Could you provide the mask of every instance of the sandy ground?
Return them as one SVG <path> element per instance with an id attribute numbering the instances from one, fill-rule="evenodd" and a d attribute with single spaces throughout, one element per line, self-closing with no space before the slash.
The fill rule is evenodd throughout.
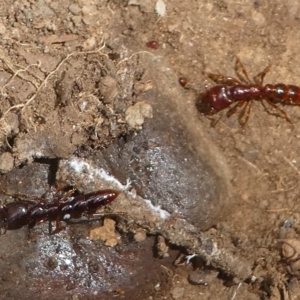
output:
<path id="1" fill-rule="evenodd" d="M 82 193 L 108 188 L 123 191 L 111 205 L 100 210 L 93 220 L 77 219 L 57 235 L 48 235 L 48 223 L 40 224 L 29 231 L 24 228 L 1 235 L 0 260 L 0 299 L 202 299 L 299 299 L 300 250 L 299 231 L 300 162 L 297 157 L 300 134 L 300 108 L 295 105 L 276 104 L 289 116 L 290 123 L 271 109 L 268 113 L 259 100 L 254 103 L 247 123 L 243 128 L 238 121 L 239 111 L 228 119 L 223 111 L 212 117 L 221 120 L 213 127 L 213 120 L 197 111 L 197 105 L 206 89 L 216 85 L 207 77 L 209 73 L 235 77 L 235 62 L 238 56 L 251 78 L 270 65 L 264 83 L 299 84 L 300 6 L 296 1 L 192 1 L 165 0 L 93 1 L 19 1 L 0 2 L 0 160 L 2 203 L 29 200 L 51 202 L 49 190 L 52 185 L 72 186 Z"/>

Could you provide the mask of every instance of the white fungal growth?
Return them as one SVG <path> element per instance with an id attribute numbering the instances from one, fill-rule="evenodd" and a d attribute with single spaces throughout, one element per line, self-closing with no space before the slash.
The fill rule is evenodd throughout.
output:
<path id="1" fill-rule="evenodd" d="M 159 215 L 161 219 L 167 219 L 170 215 L 170 213 L 165 210 L 164 210 L 159 206 L 154 206 L 150 200 L 145 199 L 144 201 L 145 201 L 148 207 L 158 215 Z"/>
<path id="2" fill-rule="evenodd" d="M 69 161 L 69 165 L 74 171 L 78 173 L 82 173 L 84 172 L 88 175 L 89 179 L 93 180 L 95 176 L 96 177 L 100 177 L 103 180 L 108 183 L 110 183 L 120 190 L 126 190 L 127 187 L 128 189 L 128 184 L 124 185 L 114 177 L 108 174 L 104 169 L 100 168 L 99 169 L 95 168 L 85 161 L 77 158 L 74 158 Z"/>
<path id="3" fill-rule="evenodd" d="M 95 168 L 85 161 L 77 158 L 74 158 L 67 162 L 68 166 L 78 173 L 86 173 L 88 177 L 91 182 L 96 177 L 100 177 L 104 181 L 111 184 L 116 188 L 123 191 L 126 191 L 130 197 L 135 198 L 136 196 L 135 194 L 128 191 L 130 187 L 130 181 L 128 178 L 126 185 L 124 185 L 114 177 L 109 174 L 104 169 L 100 168 Z M 170 215 L 170 213 L 164 210 L 159 206 L 154 206 L 150 200 L 144 199 L 145 202 L 150 209 L 162 219 L 167 219 Z"/>

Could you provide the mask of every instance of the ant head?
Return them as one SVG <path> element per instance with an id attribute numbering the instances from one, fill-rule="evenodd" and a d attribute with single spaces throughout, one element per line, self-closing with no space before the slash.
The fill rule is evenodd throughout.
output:
<path id="1" fill-rule="evenodd" d="M 206 99 L 205 94 L 206 93 L 201 93 L 198 97 L 196 101 L 196 106 L 198 111 L 203 114 L 206 115 L 210 115 L 214 113 L 214 109 L 211 105 L 209 101 Z"/>

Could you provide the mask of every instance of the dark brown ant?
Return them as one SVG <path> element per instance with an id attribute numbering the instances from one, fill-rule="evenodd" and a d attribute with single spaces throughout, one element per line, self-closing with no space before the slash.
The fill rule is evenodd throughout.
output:
<path id="1" fill-rule="evenodd" d="M 119 191 L 108 189 L 91 192 L 86 194 L 73 196 L 73 190 L 63 194 L 59 192 L 54 198 L 54 203 L 46 203 L 47 199 L 41 198 L 29 197 L 22 195 L 10 195 L 20 199 L 26 198 L 27 200 L 16 201 L 0 206 L 0 227 L 5 231 L 19 229 L 25 226 L 32 228 L 37 224 L 44 221 L 50 221 L 48 222 L 56 221 L 56 229 L 52 234 L 59 232 L 62 228 L 59 221 L 67 221 L 72 218 L 79 218 L 84 214 L 89 215 L 95 213 L 97 209 L 113 201 L 120 193 Z"/>
<path id="2" fill-rule="evenodd" d="M 293 85 L 277 84 L 273 85 L 269 84 L 263 85 L 263 81 L 265 76 L 270 69 L 270 66 L 266 67 L 262 72 L 258 74 L 253 78 L 253 83 L 250 79 L 243 65 L 239 59 L 236 60 L 235 71 L 239 79 L 224 76 L 220 74 L 207 74 L 209 78 L 219 85 L 217 85 L 205 91 L 204 95 L 201 95 L 200 100 L 197 104 L 199 111 L 207 115 L 213 115 L 226 108 L 233 105 L 227 112 L 225 116 L 229 117 L 237 112 L 238 109 L 242 109 L 238 117 L 239 123 L 243 126 L 247 123 L 252 107 L 253 101 L 260 101 L 269 113 L 266 107 L 264 101 L 270 106 L 277 111 L 290 123 L 291 123 L 285 112 L 275 104 L 279 103 L 291 105 L 300 105 L 300 87 Z"/>

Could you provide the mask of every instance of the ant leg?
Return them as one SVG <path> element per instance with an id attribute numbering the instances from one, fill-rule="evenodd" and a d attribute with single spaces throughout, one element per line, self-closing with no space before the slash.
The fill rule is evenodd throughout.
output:
<path id="1" fill-rule="evenodd" d="M 58 220 L 56 220 L 56 225 L 55 230 L 52 231 L 52 224 L 50 220 L 49 223 L 49 235 L 53 235 L 58 233 L 67 228 L 63 226 L 62 226 L 60 221 Z"/>
<path id="2" fill-rule="evenodd" d="M 237 56 L 235 67 L 235 71 L 239 79 L 243 82 L 248 84 L 251 83 L 251 80 L 250 80 L 247 72 L 243 64 L 239 58 Z"/>
<path id="3" fill-rule="evenodd" d="M 239 108 L 243 107 L 243 106 L 246 102 L 248 100 L 243 100 L 239 102 L 234 106 L 227 111 L 226 116 L 229 117 L 236 113 Z"/>
<path id="4" fill-rule="evenodd" d="M 283 116 L 286 120 L 287 121 L 291 124 L 292 124 L 291 120 L 288 117 L 286 113 L 286 112 L 281 109 L 275 104 L 273 103 L 269 100 L 265 99 L 266 101 L 271 107 L 280 112 L 281 116 Z M 269 114 L 273 114 L 271 113 L 268 111 Z M 263 101 L 262 102 L 263 104 Z"/>
<path id="5" fill-rule="evenodd" d="M 207 116 L 207 118 L 211 121 L 210 126 L 214 128 L 219 122 L 222 118 L 223 117 L 222 113 L 220 113 L 218 118 L 214 117 L 210 115 Z"/>
<path id="6" fill-rule="evenodd" d="M 62 186 L 57 186 L 59 187 L 55 188 L 57 194 L 62 193 L 60 194 L 74 193 L 75 190 L 76 192 L 77 188 L 77 187 L 73 185 L 60 185 Z"/>
<path id="7" fill-rule="evenodd" d="M 246 105 L 245 104 L 245 108 L 241 113 L 238 118 L 240 124 L 243 128 L 245 126 L 249 119 L 252 108 L 253 101 L 248 101 Z M 243 121 L 242 119 L 244 116 L 245 114 L 245 118 Z"/>
<path id="8" fill-rule="evenodd" d="M 38 202 L 44 202 L 44 199 L 40 197 L 36 196 L 31 196 L 23 194 L 18 194 L 7 192 L 3 190 L 2 189 L 3 194 L 13 198 L 17 200 L 26 201 L 29 203 L 34 204 L 36 204 Z"/>
<path id="9" fill-rule="evenodd" d="M 214 118 L 210 117 L 209 119 L 211 120 L 211 127 L 214 127 L 212 128 L 216 127 L 216 126 L 222 118 L 223 115 L 221 113 L 219 118 Z"/>
<path id="10" fill-rule="evenodd" d="M 56 200 L 59 202 L 64 202 L 64 201 L 69 199 L 74 193 L 77 189 L 73 187 L 72 189 L 66 192 L 65 193 L 63 196 Z"/>
<path id="11" fill-rule="evenodd" d="M 75 187 L 71 187 L 73 188 L 68 190 L 64 188 L 58 189 L 55 190 L 57 191 L 54 191 L 53 195 L 48 195 L 51 196 L 50 200 L 54 203 L 62 203 L 70 200 L 70 198 L 77 190 L 77 188 Z M 46 199 L 48 198 L 46 197 L 45 197 Z"/>
<path id="12" fill-rule="evenodd" d="M 233 86 L 236 85 L 241 84 L 241 82 L 235 78 L 231 77 L 227 77 L 223 75 L 219 74 L 217 74 L 207 73 L 207 76 L 213 81 L 218 84 L 224 84 L 229 86 Z"/>
<path id="13" fill-rule="evenodd" d="M 259 73 L 255 76 L 253 78 L 254 82 L 259 85 L 262 85 L 263 83 L 264 78 L 266 74 L 270 71 L 270 67 L 272 66 L 267 66 L 263 71 Z"/>

